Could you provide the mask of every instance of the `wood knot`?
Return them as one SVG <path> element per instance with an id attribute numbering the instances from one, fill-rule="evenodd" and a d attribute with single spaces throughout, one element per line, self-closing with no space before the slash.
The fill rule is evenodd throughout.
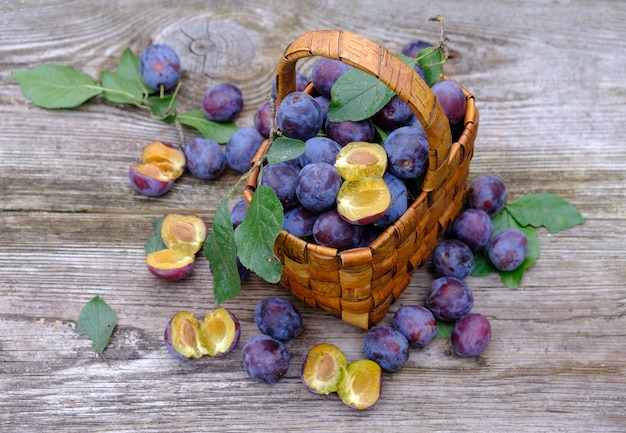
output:
<path id="1" fill-rule="evenodd" d="M 238 69 L 248 67 L 253 60 L 258 50 L 259 35 L 252 29 L 242 25 L 232 19 L 211 19 L 207 17 L 199 17 L 194 20 L 186 21 L 184 25 L 170 29 L 170 34 L 162 37 L 180 56 L 184 69 L 195 75 L 204 75 L 213 79 L 223 79 L 232 75 Z"/>

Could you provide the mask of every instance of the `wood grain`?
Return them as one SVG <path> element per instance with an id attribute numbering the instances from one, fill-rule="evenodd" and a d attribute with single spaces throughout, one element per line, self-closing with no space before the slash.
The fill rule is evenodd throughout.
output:
<path id="1" fill-rule="evenodd" d="M 1 431 L 108 432 L 284 431 L 345 432 L 626 432 L 626 345 L 626 266 L 626 158 L 620 133 L 625 114 L 626 4 L 613 1 L 544 2 L 452 1 L 444 5 L 398 1 L 305 1 L 159 2 L 151 0 L 117 2 L 79 1 L 8 1 L 0 6 L 0 240 L 0 417 Z M 554 235 L 540 228 L 541 255 L 516 291 L 506 289 L 496 276 L 467 279 L 475 294 L 475 310 L 490 318 L 495 337 L 480 358 L 464 359 L 453 356 L 448 340 L 438 339 L 423 349 L 413 349 L 408 363 L 397 373 L 385 373 L 383 397 L 370 411 L 349 410 L 336 396 L 320 397 L 307 392 L 300 382 L 299 369 L 310 345 L 328 341 L 342 348 L 350 360 L 362 359 L 364 331 L 294 300 L 304 316 L 305 330 L 288 344 L 293 362 L 285 378 L 272 387 L 255 383 L 242 371 L 239 350 L 224 357 L 183 363 L 170 356 L 161 341 L 166 322 L 176 311 L 188 309 L 200 317 L 213 307 L 212 278 L 207 262 L 201 259 L 191 278 L 172 284 L 155 279 L 145 269 L 143 244 L 152 233 L 152 220 L 170 211 L 195 211 L 211 225 L 216 206 L 238 177 L 230 171 L 214 183 L 183 176 L 168 195 L 153 200 L 134 193 L 127 180 L 128 166 L 137 162 L 141 147 L 155 139 L 178 141 L 178 131 L 138 110 L 115 106 L 97 98 L 75 110 L 46 111 L 27 102 L 10 72 L 46 63 L 64 64 L 98 77 L 101 70 L 113 70 L 125 46 L 138 52 L 150 42 L 169 42 L 180 50 L 185 70 L 180 109 L 196 109 L 206 88 L 220 81 L 233 81 L 244 89 L 245 109 L 236 123 L 251 127 L 253 113 L 269 94 L 277 60 L 288 43 L 309 29 L 339 29 L 357 33 L 398 52 L 412 37 L 435 41 L 439 29 L 426 18 L 443 13 L 456 56 L 445 71 L 475 94 L 481 121 L 469 178 L 494 173 L 506 180 L 510 200 L 531 192 L 553 192 L 577 205 L 587 223 Z M 119 323 L 105 352 L 109 366 L 92 350 L 91 342 L 75 329 L 80 308 L 97 293 L 118 313 Z M 226 304 L 241 320 L 243 342 L 257 332 L 253 311 L 257 302 L 269 295 L 291 296 L 283 289 L 252 277 L 238 298 Z M 418 270 L 392 312 L 404 304 L 422 304 L 433 274 L 428 266 Z M 302 72 L 310 72 L 313 59 L 297 63 Z M 198 134 L 185 129 L 187 139 Z"/>

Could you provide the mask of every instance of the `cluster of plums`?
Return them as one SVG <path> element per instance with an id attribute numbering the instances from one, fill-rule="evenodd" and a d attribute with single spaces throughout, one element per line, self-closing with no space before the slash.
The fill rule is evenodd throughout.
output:
<path id="1" fill-rule="evenodd" d="M 284 228 L 294 235 L 341 250 L 366 245 L 407 210 L 414 188 L 427 169 L 429 146 L 423 129 L 406 103 L 396 95 L 373 117 L 359 121 L 331 122 L 327 116 L 332 86 L 340 76 L 352 68 L 339 61 L 321 58 L 313 67 L 310 77 L 297 72 L 297 90 L 285 97 L 272 117 L 272 105 L 268 102 L 261 104 L 254 114 L 254 127 L 239 128 L 223 146 L 208 138 L 193 139 L 182 148 L 163 142 L 150 143 L 144 150 L 141 164 L 130 168 L 130 181 L 136 190 L 151 197 L 165 194 L 186 168 L 199 179 L 216 179 L 227 167 L 243 173 L 248 171 L 253 157 L 274 126 L 284 137 L 305 141 L 305 152 L 295 159 L 263 167 L 260 183 L 274 190 L 284 209 Z M 349 363 L 341 350 L 332 344 L 322 343 L 311 347 L 302 365 L 301 378 L 306 388 L 315 394 L 337 393 L 344 403 L 358 409 L 367 409 L 381 396 L 382 371 L 395 372 L 408 360 L 410 347 L 424 347 L 437 336 L 437 321 L 454 322 L 450 344 L 459 356 L 476 356 L 485 349 L 491 338 L 491 327 L 486 317 L 472 311 L 474 300 L 472 291 L 463 280 L 473 270 L 473 253 L 484 250 L 497 269 L 507 271 L 520 266 L 526 256 L 526 239 L 520 230 L 506 230 L 493 236 L 491 217 L 501 210 L 506 200 L 504 185 L 496 176 L 484 176 L 477 179 L 467 191 L 468 207 L 457 216 L 451 227 L 451 237 L 442 241 L 433 252 L 432 264 L 438 276 L 428 288 L 425 306 L 405 305 L 397 309 L 390 326 L 377 325 L 368 331 L 363 345 L 366 358 Z M 302 329 L 302 317 L 293 303 L 281 297 L 270 297 L 257 304 L 254 316 L 260 333 L 247 341 L 242 350 L 243 368 L 251 378 L 262 383 L 276 383 L 288 370 L 292 358 L 284 342 L 298 336 Z M 240 324 L 232 312 L 220 306 L 199 321 L 188 311 L 177 312 L 167 324 L 164 338 L 168 350 L 178 358 L 187 359 L 224 355 L 234 350 L 240 339 Z M 172 280 L 183 278 L 193 270 L 193 258 L 206 238 L 206 226 L 196 215 L 167 215 L 162 224 L 161 237 L 167 248 L 147 255 L 147 264 L 153 275 Z M 140 70 L 145 83 L 153 89 L 167 90 L 176 86 L 180 77 L 180 61 L 172 49 L 164 45 L 151 45 L 140 56 Z M 241 111 L 244 103 L 241 92 L 234 84 L 222 83 L 208 89 L 202 101 L 202 110 L 208 119 L 218 122 L 232 121 Z M 442 80 L 430 86 L 453 127 L 462 124 L 465 112 L 465 97 L 459 85 L 451 80 Z M 242 221 L 248 208 L 243 198 L 230 211 L 234 228 Z M 412 40 L 404 47 L 403 54 L 413 57 L 428 44 Z M 242 281 L 248 275 L 244 267 L 239 271 Z M 315 92 L 303 92 L 311 84 Z M 424 76 L 418 65 L 414 70 Z"/>
<path id="2" fill-rule="evenodd" d="M 462 279 L 472 271 L 473 265 L 473 253 L 484 252 L 489 260 L 497 270 L 506 272 L 515 270 L 521 266 L 526 258 L 528 245 L 526 236 L 521 230 L 514 228 L 506 229 L 494 234 L 494 227 L 491 219 L 505 207 L 507 194 L 504 182 L 498 177 L 494 175 L 483 175 L 473 181 L 466 194 L 468 207 L 456 216 L 452 224 L 449 238 L 441 242 L 434 251 L 432 257 L 433 266 L 438 273 L 455 277 Z"/>
<path id="3" fill-rule="evenodd" d="M 451 336 L 451 344 L 454 351 L 460 356 L 477 356 L 485 349 L 491 338 L 491 329 L 488 319 L 480 314 L 471 312 L 473 305 L 473 293 L 463 280 L 472 272 L 474 265 L 474 253 L 484 254 L 497 270 L 504 272 L 517 270 L 525 261 L 528 249 L 528 240 L 521 230 L 513 228 L 505 229 L 494 234 L 493 217 L 503 210 L 507 196 L 505 185 L 502 179 L 494 175 L 483 175 L 474 180 L 466 192 L 467 208 L 461 211 L 452 222 L 448 237 L 440 242 L 434 250 L 431 259 L 433 269 L 439 277 L 432 283 L 427 292 L 427 306 L 437 319 L 454 323 Z"/>
<path id="4" fill-rule="evenodd" d="M 217 179 L 229 167 L 242 172 L 247 171 L 253 154 L 264 138 L 251 127 L 236 132 L 234 137 L 224 150 L 220 144 L 213 139 L 201 137 L 190 140 L 181 147 L 165 142 L 158 148 L 149 144 L 150 153 L 147 157 L 145 148 L 141 164 L 131 166 L 129 173 L 131 185 L 139 192 L 145 195 L 154 197 L 163 195 L 171 189 L 175 180 L 187 169 L 197 178 L 205 180 Z M 181 65 L 178 55 L 168 45 L 149 45 L 141 54 L 139 67 L 142 78 L 149 87 L 155 90 L 168 91 L 178 84 L 181 74 Z M 238 86 L 230 83 L 220 83 L 211 87 L 205 92 L 201 104 L 202 111 L 208 120 L 215 122 L 230 122 L 243 110 L 243 95 Z"/>
<path id="5" fill-rule="evenodd" d="M 428 143 L 423 129 L 408 105 L 396 95 L 372 117 L 359 121 L 331 122 L 326 115 L 331 101 L 331 90 L 337 79 L 353 67 L 337 60 L 321 58 L 313 66 L 310 77 L 298 72 L 296 91 L 286 96 L 278 106 L 274 118 L 269 101 L 259 105 L 254 116 L 254 126 L 236 129 L 224 147 L 209 138 L 197 138 L 185 144 L 182 150 L 168 143 L 169 154 L 160 153 L 130 169 L 131 184 L 137 191 L 150 196 L 159 196 L 170 190 L 174 181 L 186 169 L 200 179 L 217 179 L 228 167 L 243 174 L 249 170 L 251 161 L 274 124 L 283 136 L 305 141 L 305 152 L 296 159 L 264 167 L 260 182 L 271 187 L 283 205 L 285 229 L 296 236 L 340 250 L 367 245 L 385 228 L 397 220 L 407 209 L 411 199 L 418 194 L 419 183 L 428 165 Z M 165 45 L 151 45 L 140 56 L 140 73 L 151 88 L 168 90 L 176 85 L 180 77 L 180 62 L 175 52 Z M 243 107 L 242 92 L 234 84 L 220 83 L 207 90 L 202 101 L 202 110 L 208 119 L 218 122 L 230 121 L 240 113 Z M 440 80 L 430 87 L 443 107 L 452 126 L 461 124 L 465 111 L 465 97 L 460 86 L 452 80 Z M 428 44 L 409 42 L 402 53 L 414 57 L 415 50 Z M 425 78 L 421 68 L 416 64 L 415 71 Z M 303 92 L 310 83 L 314 91 Z M 378 168 L 376 173 L 368 172 L 369 167 Z M 176 166 L 175 172 L 168 166 Z"/>
<path id="6" fill-rule="evenodd" d="M 304 153 L 297 158 L 265 167 L 261 183 L 273 188 L 285 211 L 284 230 L 318 244 L 342 250 L 367 245 L 387 227 L 396 221 L 407 209 L 412 197 L 418 194 L 419 184 L 428 166 L 429 145 L 424 130 L 406 102 L 396 95 L 373 116 L 359 121 L 331 121 L 327 115 L 332 99 L 331 90 L 335 82 L 353 67 L 338 60 L 319 58 L 313 66 L 310 77 L 297 73 L 297 90 L 285 96 L 276 110 L 275 125 L 282 136 L 306 142 Z M 453 80 L 441 80 L 431 87 L 447 115 L 451 126 L 459 125 L 465 116 L 466 100 L 462 88 Z M 269 103 L 264 103 L 256 111 L 254 120 L 256 130 L 267 138 L 273 121 Z M 422 70 L 416 64 L 415 71 L 424 77 Z M 309 80 L 313 88 L 304 91 Z"/>
<path id="7" fill-rule="evenodd" d="M 255 311 L 255 322 L 261 334 L 253 336 L 244 346 L 242 352 L 243 367 L 252 378 L 261 383 L 276 383 L 287 371 L 290 364 L 291 356 L 284 343 L 300 334 L 302 327 L 302 317 L 295 305 L 285 298 L 273 296 L 264 299 L 257 304 Z M 232 352 L 239 343 L 241 334 L 239 321 L 234 313 L 223 307 L 218 307 L 204 317 L 200 323 L 190 311 L 179 311 L 169 321 L 165 329 L 164 340 L 167 348 L 176 358 L 185 360 L 198 359 L 206 355 L 219 356 Z"/>
<path id="8" fill-rule="evenodd" d="M 260 333 L 251 337 L 242 348 L 242 362 L 243 368 L 251 378 L 260 383 L 271 384 L 278 382 L 287 372 L 291 363 L 291 355 L 285 343 L 299 335 L 303 328 L 302 316 L 297 308 L 290 300 L 277 296 L 271 296 L 259 301 L 254 312 L 254 320 Z M 305 387 L 313 393 L 324 395 L 337 392 L 341 399 L 346 405 L 360 410 L 368 408 L 379 399 L 382 386 L 382 370 L 379 364 L 370 359 L 363 359 L 348 363 L 342 351 L 335 346 L 327 343 L 314 345 L 309 351 L 300 370 L 301 379 Z M 166 326 L 164 337 L 165 346 L 176 359 L 187 360 L 226 355 L 235 349 L 241 338 L 240 323 L 234 314 L 223 307 L 219 307 L 206 315 L 201 322 L 190 311 L 179 311 L 171 318 Z"/>
<path id="9" fill-rule="evenodd" d="M 483 352 L 491 340 L 491 328 L 489 320 L 483 315 L 473 312 L 474 300 L 473 292 L 464 280 L 472 271 L 474 264 L 474 253 L 484 251 L 492 264 L 500 271 L 513 271 L 523 264 L 527 253 L 527 240 L 523 232 L 517 229 L 507 229 L 494 234 L 492 217 L 502 211 L 506 203 L 506 189 L 503 181 L 498 176 L 484 175 L 474 180 L 467 192 L 467 207 L 453 220 L 449 237 L 438 244 L 431 257 L 432 266 L 437 276 L 427 289 L 425 305 L 404 305 L 395 312 L 391 326 L 378 325 L 369 330 L 364 343 L 364 350 L 368 358 L 375 361 L 386 371 L 396 371 L 408 361 L 411 347 L 424 347 L 437 336 L 437 321 L 453 323 L 450 341 L 452 348 L 457 355 L 463 357 L 477 356 Z"/>

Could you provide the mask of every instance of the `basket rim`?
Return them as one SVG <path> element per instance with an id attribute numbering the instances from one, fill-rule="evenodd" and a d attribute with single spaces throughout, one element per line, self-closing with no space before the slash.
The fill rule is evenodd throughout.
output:
<path id="1" fill-rule="evenodd" d="M 429 160 L 422 188 L 428 191 L 436 189 L 446 178 L 450 148 L 452 144 L 450 126 L 444 111 L 430 88 L 412 68 L 385 47 L 371 40 L 354 33 L 341 30 L 312 30 L 303 34 L 286 47 L 276 68 L 277 105 L 290 93 L 296 90 L 296 64 L 301 58 L 319 56 L 337 60 L 361 70 L 377 78 L 385 84 L 406 102 L 424 129 L 429 145 Z"/>

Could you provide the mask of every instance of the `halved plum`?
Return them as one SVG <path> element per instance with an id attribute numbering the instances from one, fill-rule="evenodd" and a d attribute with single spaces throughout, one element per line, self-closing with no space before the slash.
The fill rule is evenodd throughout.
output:
<path id="1" fill-rule="evenodd" d="M 368 359 L 362 359 L 350 363 L 347 367 L 346 373 L 337 391 L 340 398 L 347 405 L 358 410 L 364 410 L 374 405 L 381 395 L 382 387 L 382 368 L 375 362 Z"/>
<path id="2" fill-rule="evenodd" d="M 200 339 L 209 356 L 221 356 L 231 352 L 237 345 L 240 339 L 240 327 L 239 322 L 235 315 L 223 307 L 219 307 L 214 310 L 205 316 L 200 326 Z"/>
<path id="3" fill-rule="evenodd" d="M 316 394 L 327 395 L 337 391 L 346 371 L 347 365 L 347 361 L 343 352 L 337 347 L 328 343 L 321 343 L 312 347 L 306 357 L 302 367 L 301 376 L 303 383 L 308 390 Z"/>
<path id="4" fill-rule="evenodd" d="M 142 165 L 131 166 L 129 170 L 129 176 L 130 182 L 134 189 L 145 195 L 153 197 L 160 196 L 168 192 L 172 187 L 174 183 L 174 180 L 164 174 L 158 166 L 151 164 L 140 164 Z"/>
<path id="5" fill-rule="evenodd" d="M 202 358 L 207 352 L 200 339 L 200 323 L 192 313 L 188 311 L 180 311 L 173 316 L 168 323 L 165 330 L 164 337 L 165 344 L 169 352 L 177 358 L 182 360 Z"/>
<path id="6" fill-rule="evenodd" d="M 343 147 L 337 154 L 336 161 L 334 165 L 341 176 L 348 181 L 355 181 L 363 179 L 367 177 L 382 177 L 385 172 L 387 165 L 387 155 L 385 149 L 380 145 L 376 143 L 362 142 L 352 142 Z"/>
<path id="7" fill-rule="evenodd" d="M 141 164 L 130 167 L 129 174 L 130 181 L 133 187 L 140 193 L 150 196 L 159 196 L 164 194 L 170 190 L 175 180 L 183 174 L 186 166 L 186 158 L 182 150 L 176 146 L 167 142 L 155 141 L 144 147 L 142 154 Z"/>
<path id="8" fill-rule="evenodd" d="M 341 217 L 352 224 L 363 225 L 370 224 L 381 218 L 389 207 L 391 202 L 391 194 L 386 183 L 382 178 L 374 177 L 369 177 L 356 181 L 345 181 L 340 188 L 336 198 L 337 204 L 337 210 Z"/>
<path id="9" fill-rule="evenodd" d="M 189 255 L 194 255 L 201 249 L 207 235 L 207 230 L 206 225 L 200 217 L 194 214 L 187 214 L 172 213 L 166 215 L 162 221 L 161 230 L 161 237 L 166 246 L 170 249 L 181 251 Z"/>
<path id="10" fill-rule="evenodd" d="M 184 252 L 171 249 L 163 249 L 151 253 L 146 256 L 146 263 L 151 273 L 160 278 L 167 280 L 174 281 L 183 279 L 189 276 L 195 267 L 195 257 Z"/>
<path id="11" fill-rule="evenodd" d="M 157 166 L 167 177 L 174 180 L 180 177 L 183 173 L 186 167 L 186 158 L 183 151 L 179 147 L 167 142 L 155 141 L 148 144 L 142 151 L 142 164 L 149 164 Z"/>

